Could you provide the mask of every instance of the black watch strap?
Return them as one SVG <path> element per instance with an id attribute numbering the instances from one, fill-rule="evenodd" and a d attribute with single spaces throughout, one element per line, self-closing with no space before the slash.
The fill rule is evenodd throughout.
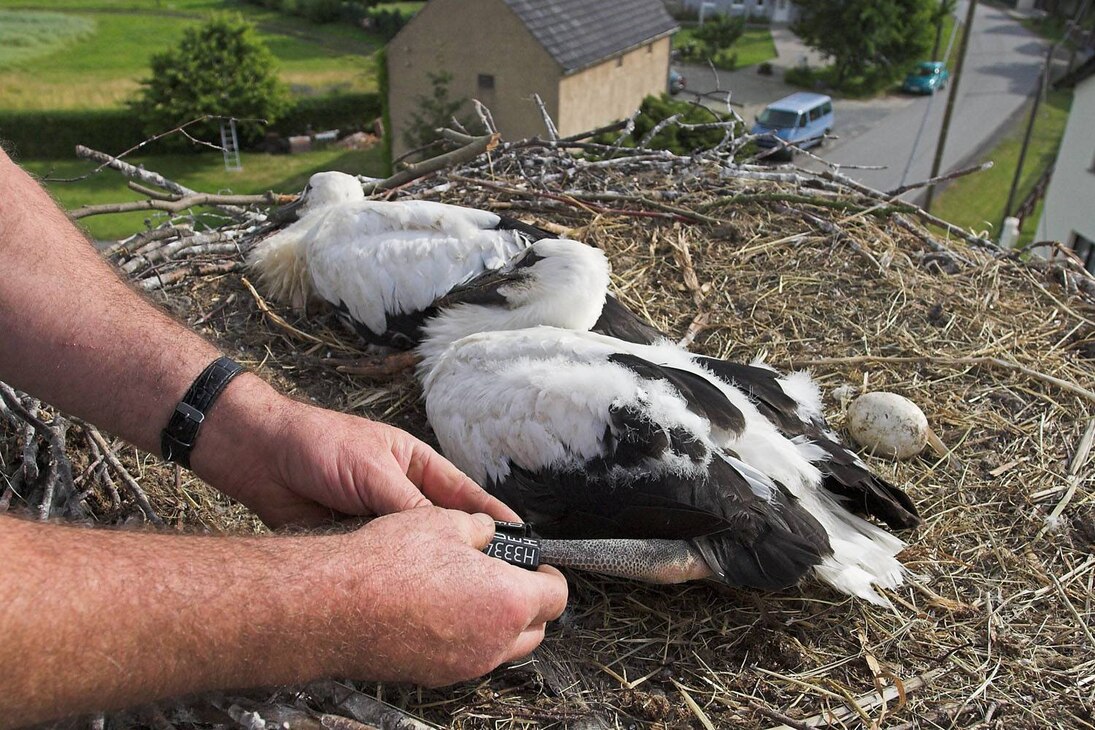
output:
<path id="1" fill-rule="evenodd" d="M 217 398 L 231 380 L 241 373 L 245 369 L 227 356 L 222 356 L 205 368 L 194 381 L 182 399 L 177 405 L 167 425 L 161 433 L 161 449 L 163 458 L 167 461 L 173 461 L 189 469 L 190 455 L 205 417 Z"/>

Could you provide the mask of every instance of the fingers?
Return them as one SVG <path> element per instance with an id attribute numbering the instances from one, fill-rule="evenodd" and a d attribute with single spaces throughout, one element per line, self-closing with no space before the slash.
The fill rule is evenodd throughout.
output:
<path id="1" fill-rule="evenodd" d="M 463 542 L 477 550 L 482 550 L 489 544 L 495 533 L 494 521 L 490 516 L 482 513 L 468 514 L 457 511 L 448 511 L 446 513 L 453 524 L 460 533 Z"/>
<path id="2" fill-rule="evenodd" d="M 409 480 L 419 488 L 426 497 L 438 506 L 469 512 L 481 512 L 503 521 L 520 521 L 520 517 L 502 502 L 488 493 L 443 457 L 425 444 L 419 442 L 414 446 L 406 475 Z"/>
<path id="3" fill-rule="evenodd" d="M 565 609 L 568 597 L 568 588 L 565 578 L 556 568 L 542 564 L 535 572 L 528 573 L 529 578 L 533 580 L 540 593 L 537 615 L 530 622 L 530 626 L 558 619 Z"/>
<path id="4" fill-rule="evenodd" d="M 568 597 L 568 586 L 561 572 L 552 566 L 541 565 L 535 572 L 500 562 L 498 566 L 507 568 L 514 587 L 527 596 L 533 610 L 527 624 L 530 628 L 557 619 L 565 609 Z M 488 515 L 480 513 L 470 515 L 457 511 L 447 511 L 446 514 L 460 532 L 465 543 L 479 550 L 484 549 L 495 535 L 494 520 Z"/>
<path id="5" fill-rule="evenodd" d="M 520 634 L 511 646 L 503 662 L 514 661 L 528 656 L 541 643 L 544 638 L 546 628 L 544 624 L 530 627 Z"/>

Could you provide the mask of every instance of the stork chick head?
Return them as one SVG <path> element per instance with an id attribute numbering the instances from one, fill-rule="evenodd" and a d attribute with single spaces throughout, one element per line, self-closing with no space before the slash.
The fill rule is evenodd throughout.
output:
<path id="1" fill-rule="evenodd" d="M 425 357 L 442 350 L 457 339 L 480 332 L 522 329 L 541 325 L 585 331 L 592 327 L 600 315 L 608 291 L 610 267 L 603 251 L 568 239 L 541 239 L 498 270 L 485 273 L 456 288 L 436 302 L 437 313 L 425 326 L 423 343 L 420 350 Z"/>
<path id="2" fill-rule="evenodd" d="M 365 196 L 360 183 L 354 176 L 335 171 L 315 173 L 297 201 L 281 209 L 281 217 L 294 220 L 259 243 L 248 256 L 248 266 L 257 272 L 265 290 L 275 300 L 287 302 L 296 309 L 303 309 L 312 295 L 313 287 L 307 264 L 308 246 L 318 236 L 322 235 L 318 213 L 332 208 L 364 200 Z"/>
<path id="3" fill-rule="evenodd" d="M 344 204 L 359 201 L 365 198 L 362 186 L 359 180 L 352 175 L 336 171 L 325 171 L 313 174 L 310 178 L 309 182 L 301 196 L 301 215 L 305 215 L 310 212 L 327 206 Z"/>

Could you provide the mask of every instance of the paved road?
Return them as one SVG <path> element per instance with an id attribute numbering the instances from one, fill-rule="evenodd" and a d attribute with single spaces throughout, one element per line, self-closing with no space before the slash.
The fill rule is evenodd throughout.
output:
<path id="1" fill-rule="evenodd" d="M 1048 45 L 1002 10 L 979 3 L 943 161 L 943 171 L 954 170 L 987 144 L 1033 93 Z M 820 152 L 827 160 L 847 165 L 884 165 L 884 170 L 850 170 L 846 173 L 863 183 L 885 190 L 929 177 L 946 99 L 946 92 L 933 97 L 914 97 L 891 95 L 866 101 L 835 100 L 837 118 L 834 133 L 840 136 Z M 764 104 L 791 91 L 781 83 L 779 69 L 774 77 L 761 77 L 751 68 L 720 75 L 721 88 L 733 90 L 733 100 L 744 105 L 737 110 L 749 121 Z M 690 66 L 685 69 L 691 90 L 702 91 L 716 87 L 709 70 Z M 780 66 L 797 64 L 804 49 L 777 35 Z M 960 2 L 959 17 L 965 16 L 966 5 Z"/>

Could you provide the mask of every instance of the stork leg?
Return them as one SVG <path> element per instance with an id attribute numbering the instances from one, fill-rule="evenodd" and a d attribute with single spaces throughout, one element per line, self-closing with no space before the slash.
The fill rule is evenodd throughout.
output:
<path id="1" fill-rule="evenodd" d="M 390 379 L 417 365 L 420 359 L 418 355 L 410 351 L 398 351 L 377 357 L 367 357 L 354 362 L 337 366 L 338 372 L 369 377 L 376 379 Z"/>
<path id="2" fill-rule="evenodd" d="M 540 539 L 541 562 L 558 567 L 567 567 L 652 583 L 665 584 L 677 583 L 711 577 L 712 571 L 698 550 L 688 542 L 680 540 L 603 539 L 597 540 L 562 540 Z"/>

